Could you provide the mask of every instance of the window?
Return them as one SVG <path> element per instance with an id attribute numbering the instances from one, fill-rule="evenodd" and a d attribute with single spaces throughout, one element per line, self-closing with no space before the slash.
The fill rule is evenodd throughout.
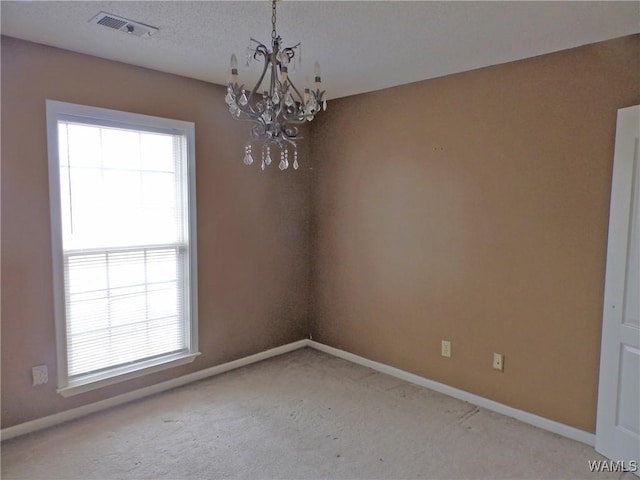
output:
<path id="1" fill-rule="evenodd" d="M 64 397 L 162 369 L 190 362 L 198 355 L 197 349 L 194 125 L 191 123 L 47 100 L 47 113 L 52 241 L 58 365 L 58 390 Z"/>

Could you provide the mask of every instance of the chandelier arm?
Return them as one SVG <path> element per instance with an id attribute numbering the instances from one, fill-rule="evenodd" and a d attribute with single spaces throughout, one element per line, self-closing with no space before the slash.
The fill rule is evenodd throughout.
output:
<path id="1" fill-rule="evenodd" d="M 295 54 L 294 51 L 296 48 L 300 47 L 301 43 L 302 42 L 298 42 L 297 44 L 291 47 L 287 47 L 282 50 L 282 52 L 286 54 L 289 59 L 292 59 Z"/>
<path id="2" fill-rule="evenodd" d="M 304 123 L 304 118 L 299 117 L 306 115 L 302 107 L 302 103 L 298 102 L 294 102 L 291 106 L 292 111 L 290 112 L 287 111 L 283 112 L 283 117 L 287 122 Z"/>
<path id="3" fill-rule="evenodd" d="M 302 119 L 300 119 L 296 117 L 291 117 L 285 116 L 284 118 L 286 119 L 287 123 L 294 124 L 304 124 L 306 121 L 306 117 Z"/>
<path id="4" fill-rule="evenodd" d="M 255 140 L 259 139 L 265 135 L 267 131 L 266 126 L 264 123 L 257 123 L 252 127 L 251 132 L 251 137 Z"/>
<path id="5" fill-rule="evenodd" d="M 285 127 L 283 134 L 283 138 L 287 139 L 295 145 L 295 139 L 300 139 L 303 137 L 298 137 L 298 128 L 296 127 L 290 127 L 288 130 L 292 133 L 289 133 Z"/>
<path id="6" fill-rule="evenodd" d="M 305 121 L 305 117 L 304 119 L 305 114 L 304 110 L 297 105 L 299 104 L 295 104 L 292 106 L 293 110 L 292 112 L 283 111 L 282 115 L 286 122 L 289 123 L 303 124 Z M 299 118 L 302 116 L 304 118 Z"/>
<path id="7" fill-rule="evenodd" d="M 287 123 L 298 124 L 304 124 L 306 120 L 306 114 L 303 109 L 298 106 L 299 105 L 294 105 L 294 111 L 290 113 L 286 112 L 283 112 L 283 117 Z"/>
<path id="8" fill-rule="evenodd" d="M 260 77 L 258 81 L 250 93 L 248 98 L 249 102 L 248 105 L 252 104 L 251 103 L 251 100 L 253 96 L 261 85 L 266 73 L 268 67 L 271 60 L 267 57 L 269 56 L 264 56 L 265 60 L 264 61 L 264 66 Z M 252 111 L 256 113 L 253 109 L 253 107 L 251 107 Z"/>
<path id="9" fill-rule="evenodd" d="M 295 56 L 295 49 L 296 49 L 301 46 L 301 42 L 298 42 L 297 44 L 291 47 L 286 47 L 281 50 L 281 53 L 286 56 L 287 60 L 287 64 L 293 60 Z"/>
<path id="10" fill-rule="evenodd" d="M 286 119 L 288 123 L 302 124 L 305 123 L 306 118 L 306 114 L 303 109 L 298 108 L 296 111 L 291 114 L 287 115 Z"/>
<path id="11" fill-rule="evenodd" d="M 287 144 L 293 146 L 294 149 L 298 149 L 297 148 L 294 138 L 284 134 L 282 134 L 282 135 L 276 138 L 268 140 L 268 143 L 275 144 L 282 150 L 286 148 Z"/>
<path id="12" fill-rule="evenodd" d="M 261 42 L 253 38 L 249 40 L 257 44 L 253 57 L 257 60 L 257 55 L 259 54 L 265 57 L 268 55 L 268 49 L 266 45 L 265 45 Z"/>
<path id="13" fill-rule="evenodd" d="M 288 138 L 283 136 L 281 139 L 281 142 L 279 142 L 281 149 L 284 148 L 286 148 L 287 147 L 281 144 L 287 143 L 294 147 L 294 149 L 297 149 L 297 147 L 294 141 Z"/>
<path id="14" fill-rule="evenodd" d="M 236 102 L 236 106 L 239 111 L 243 114 L 247 115 L 251 120 L 255 120 L 259 118 L 260 118 L 260 112 L 256 112 L 253 108 L 248 102 L 246 106 L 242 106 L 241 104 L 237 103 Z"/>
<path id="15" fill-rule="evenodd" d="M 261 123 L 261 118 L 258 114 L 258 116 L 254 116 L 251 114 L 243 111 L 241 112 L 247 116 L 245 117 L 236 117 L 236 120 L 241 121 L 257 123 Z"/>
<path id="16" fill-rule="evenodd" d="M 304 102 L 296 88 L 291 84 L 299 98 L 299 102 L 294 102 L 293 109 L 294 109 L 292 113 L 285 112 L 283 115 L 288 124 L 289 123 L 303 124 L 306 119 L 306 114 L 304 110 Z"/>
<path id="17" fill-rule="evenodd" d="M 299 91 L 295 85 L 291 80 L 292 79 L 288 79 L 288 82 L 290 86 L 295 92 L 296 93 L 301 104 L 304 104 L 304 98 Z"/>

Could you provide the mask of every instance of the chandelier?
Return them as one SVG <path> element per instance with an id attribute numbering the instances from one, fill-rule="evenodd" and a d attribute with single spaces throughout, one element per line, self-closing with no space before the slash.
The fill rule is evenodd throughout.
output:
<path id="1" fill-rule="evenodd" d="M 293 158 L 292 165 L 296 171 L 299 167 L 296 141 L 298 137 L 298 125 L 311 121 L 318 112 L 325 110 L 327 105 L 324 91 L 320 91 L 321 80 L 320 67 L 317 61 L 314 66 L 315 89 L 304 88 L 302 94 L 289 77 L 289 66 L 295 70 L 296 64 L 301 65 L 301 42 L 292 47 L 282 47 L 282 40 L 276 31 L 276 0 L 272 0 L 272 14 L 271 51 L 267 46 L 252 38 L 247 49 L 247 67 L 251 61 L 263 62 L 262 71 L 258 81 L 251 90 L 245 89 L 243 84 L 238 84 L 238 63 L 235 54 L 231 55 L 230 78 L 225 99 L 233 118 L 252 122 L 251 138 L 245 146 L 244 163 L 248 165 L 254 164 L 254 153 L 257 149 L 262 169 L 271 164 L 273 156 L 280 156 L 279 170 L 289 169 L 289 159 Z"/>

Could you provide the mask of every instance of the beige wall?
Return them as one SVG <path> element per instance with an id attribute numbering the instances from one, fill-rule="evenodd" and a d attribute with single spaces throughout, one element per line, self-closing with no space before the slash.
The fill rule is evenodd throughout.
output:
<path id="1" fill-rule="evenodd" d="M 2 427 L 7 427 L 154 383 L 303 338 L 307 335 L 308 279 L 308 170 L 282 173 L 272 167 L 268 173 L 242 165 L 244 141 L 248 138 L 248 126 L 233 121 L 224 107 L 224 87 L 2 37 L 2 144 L 1 148 L 2 308 Z M 45 98 L 196 122 L 196 139 L 199 278 L 199 330 L 201 356 L 192 364 L 66 399 L 54 392 L 56 371 L 51 270 L 45 108 Z M 47 363 L 52 380 L 45 386 L 31 387 L 30 367 Z M 307 155 L 302 155 L 301 164 L 309 165 Z"/>
<path id="2" fill-rule="evenodd" d="M 313 127 L 313 273 L 311 318 L 313 339 L 587 431 L 594 432 L 606 242 L 616 109 L 640 103 L 640 36 L 635 36 L 335 101 Z M 506 355 L 504 374 L 490 369 L 493 351 Z M 440 357 L 440 340 L 452 340 L 452 359 Z"/>
<path id="3" fill-rule="evenodd" d="M 334 101 L 307 133 L 313 171 L 285 172 L 244 167 L 240 158 L 248 131 L 229 117 L 222 100 L 223 87 L 2 37 L 2 428 L 191 372 L 305 337 L 310 327 L 315 340 L 592 432 L 594 427 L 607 223 L 616 109 L 640 102 L 640 39 L 638 35 L 530 59 Z M 200 337 L 202 356 L 190 365 L 66 399 L 55 393 L 55 382 L 32 388 L 29 368 L 46 362 L 55 379 L 55 352 L 51 281 L 45 116 L 46 98 L 192 121 L 196 123 Z M 506 355 L 504 374 L 490 369 L 492 351 Z M 452 340 L 453 358 L 439 357 L 440 339 Z"/>

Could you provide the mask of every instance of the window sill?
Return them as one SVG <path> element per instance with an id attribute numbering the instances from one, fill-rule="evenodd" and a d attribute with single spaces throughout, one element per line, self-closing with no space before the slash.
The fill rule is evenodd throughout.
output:
<path id="1" fill-rule="evenodd" d="M 87 375 L 68 384 L 67 386 L 57 389 L 57 392 L 64 397 L 68 397 L 83 393 L 153 373 L 193 362 L 200 352 L 193 353 L 181 353 L 169 355 L 161 358 L 138 363 L 131 366 L 116 368 L 100 374 L 92 375 Z"/>

